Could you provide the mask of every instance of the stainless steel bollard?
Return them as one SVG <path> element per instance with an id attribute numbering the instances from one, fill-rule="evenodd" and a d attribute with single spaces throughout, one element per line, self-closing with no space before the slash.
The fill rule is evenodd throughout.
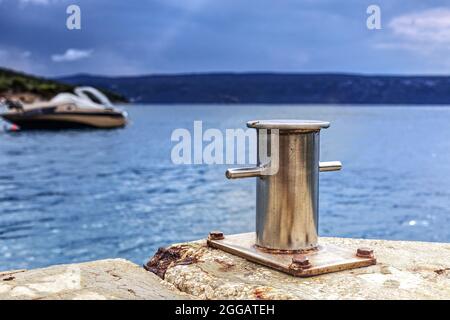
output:
<path id="1" fill-rule="evenodd" d="M 226 175 L 229 179 L 252 177 L 257 177 L 256 222 L 256 245 L 263 249 L 290 252 L 302 251 L 316 248 L 318 244 L 318 210 L 319 188 L 319 172 L 340 170 L 342 166 L 339 161 L 327 162 L 319 162 L 320 140 L 320 129 L 329 127 L 329 122 L 296 120 L 260 120 L 247 122 L 247 127 L 257 129 L 258 147 L 257 167 L 232 169 L 227 170 Z M 259 155 L 262 147 L 272 151 L 271 162 L 264 156 Z M 270 133 L 276 136 L 277 146 L 273 145 L 269 137 Z M 277 152 L 274 158 L 273 152 Z M 267 135 L 262 133 L 267 131 Z"/>

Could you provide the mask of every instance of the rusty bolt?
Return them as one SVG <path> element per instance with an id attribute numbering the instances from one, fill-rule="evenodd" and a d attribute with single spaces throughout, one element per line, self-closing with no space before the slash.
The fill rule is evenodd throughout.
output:
<path id="1" fill-rule="evenodd" d="M 311 267 L 312 266 L 308 258 L 304 255 L 300 255 L 302 254 L 298 255 L 295 255 L 292 259 L 292 266 L 295 268 L 306 269 Z"/>
<path id="2" fill-rule="evenodd" d="M 373 250 L 369 248 L 363 247 L 362 248 L 358 248 L 357 251 L 356 255 L 357 257 L 366 258 L 373 258 Z"/>
<path id="3" fill-rule="evenodd" d="M 220 240 L 224 239 L 224 235 L 223 232 L 219 231 L 211 231 L 209 234 L 208 239 L 211 240 Z"/>

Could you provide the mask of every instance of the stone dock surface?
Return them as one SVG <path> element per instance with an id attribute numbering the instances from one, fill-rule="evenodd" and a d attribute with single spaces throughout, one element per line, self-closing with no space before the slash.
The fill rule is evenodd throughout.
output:
<path id="1" fill-rule="evenodd" d="M 0 272 L 0 299 L 46 299 L 57 300 L 61 299 L 72 300 L 96 300 L 119 299 L 193 299 L 189 296 L 178 290 L 167 282 L 163 281 L 156 275 L 144 270 L 142 267 L 123 259 L 109 259 L 77 264 L 59 265 L 41 269 Z"/>
<path id="2" fill-rule="evenodd" d="M 297 278 L 245 260 L 219 250 L 207 247 L 205 241 L 177 244 L 163 250 L 159 250 L 145 267 L 152 272 L 147 271 L 142 267 L 122 259 L 103 260 L 85 263 L 55 266 L 33 270 L 21 270 L 0 272 L 0 299 L 450 299 L 450 244 L 402 241 L 368 240 L 322 237 L 319 241 L 323 244 L 332 244 L 355 250 L 359 247 L 369 247 L 373 249 L 377 258 L 377 264 L 373 266 L 327 274 L 308 278 Z"/>

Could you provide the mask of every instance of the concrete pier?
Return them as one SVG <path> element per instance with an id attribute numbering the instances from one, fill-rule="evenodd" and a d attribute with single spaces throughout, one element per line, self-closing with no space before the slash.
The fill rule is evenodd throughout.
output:
<path id="1" fill-rule="evenodd" d="M 216 249 L 208 248 L 204 240 L 190 243 L 178 244 L 157 252 L 146 267 L 150 272 L 139 266 L 125 260 L 118 259 L 51 267 L 43 269 L 0 272 L 0 299 L 7 299 L 450 299 L 450 244 L 400 241 L 346 239 L 342 238 L 323 238 L 319 240 L 324 244 L 334 244 L 354 250 L 359 247 L 372 247 L 377 257 L 377 264 L 369 267 L 327 274 L 309 278 L 297 278 L 253 263 Z"/>
<path id="2" fill-rule="evenodd" d="M 188 299 L 193 298 L 175 288 L 167 282 L 163 281 L 157 276 L 146 271 L 140 266 L 122 259 L 109 259 L 85 263 L 53 266 L 48 268 L 29 270 L 20 270 L 0 272 L 0 299 L 18 299 L 35 300 L 46 299 L 57 300 L 61 299 L 72 300 L 95 300 L 118 299 Z"/>

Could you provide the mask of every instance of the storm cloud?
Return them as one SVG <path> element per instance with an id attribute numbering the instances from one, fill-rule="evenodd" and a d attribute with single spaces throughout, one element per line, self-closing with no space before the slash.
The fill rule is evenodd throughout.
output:
<path id="1" fill-rule="evenodd" d="M 363 1 L 302 0 L 191 0 L 187 1 L 171 0 L 128 1 L 112 0 L 81 1 L 55 0 L 0 0 L 0 66 L 15 68 L 28 72 L 51 76 L 72 74 L 82 72 L 111 75 L 130 75 L 156 73 L 173 73 L 227 71 L 336 72 L 383 73 L 450 73 L 447 19 L 450 12 L 444 1 L 396 1 L 388 0 L 376 1 L 381 8 L 382 30 L 368 30 L 366 26 L 367 8 L 371 3 Z M 66 28 L 67 6 L 75 4 L 81 8 L 82 16 L 81 30 L 70 30 Z M 426 38 L 425 44 L 419 39 L 430 32 L 435 36 Z M 419 50 L 425 46 L 428 50 Z"/>

